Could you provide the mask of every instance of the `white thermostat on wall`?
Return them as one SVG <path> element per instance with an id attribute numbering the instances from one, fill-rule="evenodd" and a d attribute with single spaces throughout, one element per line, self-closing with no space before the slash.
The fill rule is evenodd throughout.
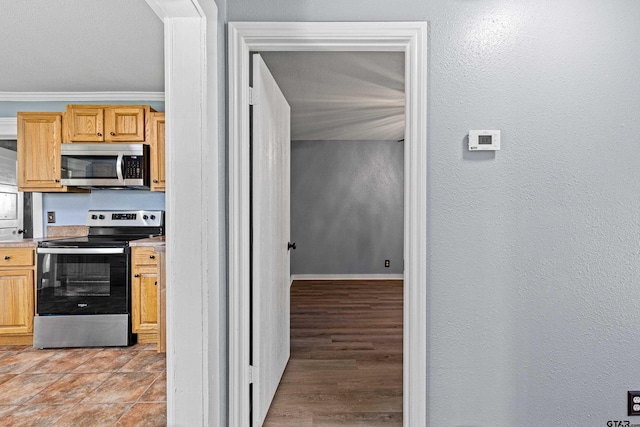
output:
<path id="1" fill-rule="evenodd" d="M 496 151 L 500 150 L 500 130 L 470 130 L 469 133 L 468 147 L 469 151 L 479 151 L 483 150 L 490 151 Z"/>

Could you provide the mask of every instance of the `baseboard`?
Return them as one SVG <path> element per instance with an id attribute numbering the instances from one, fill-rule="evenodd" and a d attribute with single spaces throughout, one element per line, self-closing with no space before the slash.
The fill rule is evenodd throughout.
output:
<path id="1" fill-rule="evenodd" d="M 404 276 L 401 274 L 323 274 L 296 274 L 291 276 L 291 280 L 307 280 L 320 281 L 325 280 L 329 281 L 344 280 L 403 280 Z"/>

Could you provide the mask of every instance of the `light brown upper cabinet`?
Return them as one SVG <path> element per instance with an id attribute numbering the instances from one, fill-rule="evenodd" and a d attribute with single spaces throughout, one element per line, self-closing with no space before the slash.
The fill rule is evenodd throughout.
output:
<path id="1" fill-rule="evenodd" d="M 131 142 L 145 142 L 145 126 L 152 110 L 149 106 L 137 105 L 121 105 L 117 106 L 107 105 L 87 105 L 69 104 L 66 109 L 65 124 L 66 129 L 64 142 L 112 142 L 116 143 Z"/>
<path id="2" fill-rule="evenodd" d="M 67 191 L 66 187 L 60 184 L 61 175 L 60 162 L 60 146 L 62 139 L 62 113 L 37 113 L 27 112 L 18 114 L 18 127 L 17 132 L 18 136 L 17 147 L 18 171 L 18 186 L 20 191 Z"/>
<path id="3" fill-rule="evenodd" d="M 150 145 L 150 176 L 151 182 L 150 187 L 151 191 L 165 192 L 165 114 L 152 112 L 149 127 L 149 136 L 148 141 Z"/>

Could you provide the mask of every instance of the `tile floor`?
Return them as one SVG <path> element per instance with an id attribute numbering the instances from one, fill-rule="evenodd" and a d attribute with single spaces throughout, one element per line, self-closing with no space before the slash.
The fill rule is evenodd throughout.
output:
<path id="1" fill-rule="evenodd" d="M 166 367 L 165 354 L 157 353 L 155 344 L 139 344 L 125 348 L 97 348 L 40 350 L 29 346 L 0 346 L 0 427 L 94 426 L 166 426 Z"/>

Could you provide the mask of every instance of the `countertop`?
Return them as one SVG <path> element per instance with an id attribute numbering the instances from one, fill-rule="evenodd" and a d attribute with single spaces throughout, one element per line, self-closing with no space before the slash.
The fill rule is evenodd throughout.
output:
<path id="1" fill-rule="evenodd" d="M 40 241 L 66 238 L 70 237 L 85 236 L 88 234 L 88 226 L 47 226 L 47 237 L 43 238 L 37 238 L 17 239 L 13 240 L 9 239 L 0 241 L 0 248 L 35 248 Z"/>
<path id="2" fill-rule="evenodd" d="M 129 245 L 133 247 L 136 246 L 148 246 L 158 248 L 165 248 L 165 236 L 157 236 L 143 239 L 135 240 L 129 242 Z"/>
<path id="3" fill-rule="evenodd" d="M 37 247 L 38 242 L 46 239 L 42 238 L 39 238 L 37 239 L 30 239 L 12 240 L 8 240 L 0 241 L 0 248 L 33 248 Z"/>

